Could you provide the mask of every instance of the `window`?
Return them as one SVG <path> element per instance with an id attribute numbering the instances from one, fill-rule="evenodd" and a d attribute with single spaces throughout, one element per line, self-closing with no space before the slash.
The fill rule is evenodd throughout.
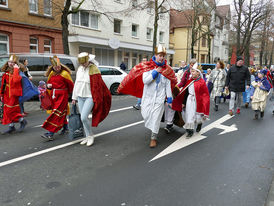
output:
<path id="1" fill-rule="evenodd" d="M 154 3 L 153 1 L 150 1 L 147 6 L 147 13 L 152 14 L 153 13 Z"/>
<path id="2" fill-rule="evenodd" d="M 0 0 L 0 7 L 8 7 L 8 0 Z"/>
<path id="3" fill-rule="evenodd" d="M 114 19 L 114 33 L 121 33 L 121 21 L 116 19 Z"/>
<path id="4" fill-rule="evenodd" d="M 147 32 L 146 36 L 147 40 L 152 40 L 152 29 L 151 28 L 147 28 Z"/>
<path id="5" fill-rule="evenodd" d="M 115 71 L 111 68 L 99 67 L 99 69 L 101 73 L 101 75 L 115 75 Z"/>
<path id="6" fill-rule="evenodd" d="M 84 11 L 81 11 L 80 14 L 80 25 L 82 26 L 89 27 L 89 13 Z"/>
<path id="7" fill-rule="evenodd" d="M 132 65 L 130 66 L 134 67 L 137 63 L 137 57 L 138 57 L 137 53 L 132 53 Z"/>
<path id="8" fill-rule="evenodd" d="M 161 6 L 160 11 L 159 18 L 162 19 L 166 18 L 165 17 L 166 8 L 162 7 Z"/>
<path id="9" fill-rule="evenodd" d="M 51 64 L 49 58 L 37 57 L 23 57 L 22 60 L 23 58 L 28 60 L 28 67 L 29 71 L 46 71 L 48 65 L 52 65 Z M 50 64 L 46 65 L 44 65 L 44 60 L 45 60 L 48 59 L 49 63 Z"/>
<path id="10" fill-rule="evenodd" d="M 160 32 L 159 35 L 159 42 L 163 43 L 164 41 L 164 32 Z"/>
<path id="11" fill-rule="evenodd" d="M 52 52 L 51 47 L 51 40 L 49 39 L 44 39 L 44 53 L 51 53 Z"/>
<path id="12" fill-rule="evenodd" d="M 204 35 L 202 38 L 202 47 L 206 47 L 206 37 Z"/>
<path id="13" fill-rule="evenodd" d="M 38 53 L 38 39 L 33 37 L 31 37 L 30 40 L 30 53 Z"/>
<path id="14" fill-rule="evenodd" d="M 94 29 L 98 29 L 98 15 L 92 14 L 90 14 L 91 24 L 90 22 L 90 27 Z"/>
<path id="15" fill-rule="evenodd" d="M 138 3 L 138 0 L 132 0 L 132 7 L 137 7 Z"/>
<path id="16" fill-rule="evenodd" d="M 205 54 L 201 54 L 201 63 L 205 63 L 205 59 L 206 55 Z"/>
<path id="17" fill-rule="evenodd" d="M 193 58 L 197 59 L 195 58 L 197 58 L 197 54 L 195 52 Z"/>
<path id="18" fill-rule="evenodd" d="M 132 24 L 132 35 L 133 37 L 137 37 L 138 25 Z"/>
<path id="19" fill-rule="evenodd" d="M 79 12 L 75 13 L 72 13 L 72 24 L 75 25 L 79 25 Z"/>
<path id="20" fill-rule="evenodd" d="M 38 0 L 29 0 L 29 12 L 34 13 L 38 13 Z"/>
<path id="21" fill-rule="evenodd" d="M 51 0 L 44 0 L 44 14 L 50 16 L 52 15 Z"/>
<path id="22" fill-rule="evenodd" d="M 110 49 L 96 48 L 95 47 L 95 51 L 96 59 L 100 65 L 105 65 L 114 66 L 114 50 Z"/>
<path id="23" fill-rule="evenodd" d="M 6 35 L 0 34 L 0 54 L 4 54 L 9 53 L 9 47 L 8 36 Z"/>

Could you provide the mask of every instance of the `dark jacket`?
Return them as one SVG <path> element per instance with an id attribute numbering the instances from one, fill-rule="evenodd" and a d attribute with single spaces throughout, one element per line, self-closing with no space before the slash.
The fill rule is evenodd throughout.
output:
<path id="1" fill-rule="evenodd" d="M 225 86 L 228 86 L 230 91 L 237 92 L 243 92 L 245 91 L 245 87 L 246 85 L 250 86 L 250 80 L 251 76 L 248 69 L 245 65 L 243 65 L 240 67 L 233 65 L 228 71 L 227 75 L 226 80 Z"/>

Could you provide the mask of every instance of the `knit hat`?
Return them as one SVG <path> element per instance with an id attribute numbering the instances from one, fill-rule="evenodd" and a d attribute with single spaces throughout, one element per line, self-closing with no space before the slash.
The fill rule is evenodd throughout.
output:
<path id="1" fill-rule="evenodd" d="M 237 56 L 236 62 L 241 61 L 239 60 L 243 60 L 242 56 Z"/>
<path id="2" fill-rule="evenodd" d="M 45 82 L 41 80 L 40 82 L 39 80 L 39 85 L 40 87 L 45 85 L 46 83 Z"/>

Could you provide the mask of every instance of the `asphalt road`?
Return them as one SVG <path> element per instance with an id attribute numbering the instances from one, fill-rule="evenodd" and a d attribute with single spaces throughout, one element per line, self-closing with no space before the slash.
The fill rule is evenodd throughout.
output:
<path id="1" fill-rule="evenodd" d="M 266 109 L 264 120 L 253 121 L 253 110 L 242 108 L 240 115 L 236 115 L 231 118 L 227 116 L 228 104 L 221 104 L 219 112 L 211 111 L 210 119 L 203 127 L 202 135 L 197 134 L 189 140 L 184 139 L 184 129 L 176 127 L 174 132 L 167 135 L 162 128 L 166 125 L 162 124 L 159 134 L 159 145 L 154 149 L 149 148 L 150 131 L 144 127 L 140 112 L 129 107 L 135 104 L 136 99 L 129 96 L 113 96 L 111 113 L 98 127 L 93 129 L 94 133 L 98 135 L 93 146 L 87 147 L 71 141 L 65 136 L 56 135 L 55 141 L 49 142 L 44 141 L 40 136 L 45 131 L 39 127 L 48 115 L 41 111 L 33 111 L 27 116 L 28 126 L 24 132 L 0 136 L 0 206 L 7 206 L 27 205 L 44 206 L 50 205 L 59 206 L 146 206 L 252 206 L 264 206 L 267 197 L 274 172 L 274 140 L 272 107 Z M 164 151 L 168 154 L 151 161 L 151 160 Z M 7 128 L 0 125 L 0 132 Z M 60 150 L 55 147 L 62 144 Z M 25 156 L 33 153 L 33 157 Z M 23 156 L 23 160 L 15 159 Z M 72 145 L 63 145 L 70 142 Z M 46 151 L 52 147 L 52 151 Z"/>

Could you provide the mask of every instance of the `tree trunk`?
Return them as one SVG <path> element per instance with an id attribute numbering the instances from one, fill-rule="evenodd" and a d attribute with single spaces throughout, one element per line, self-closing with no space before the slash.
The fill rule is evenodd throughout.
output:
<path id="1" fill-rule="evenodd" d="M 249 48 L 249 44 L 246 48 L 244 54 L 245 52 L 244 58 L 244 62 L 246 66 L 249 66 L 250 64 L 250 57 Z"/>
<path id="2" fill-rule="evenodd" d="M 67 0 L 64 8 L 62 12 L 61 20 L 62 28 L 62 36 L 63 44 L 64 54 L 65 54 L 69 55 L 70 51 L 69 50 L 69 45 L 68 40 L 69 32 L 68 27 L 69 23 L 68 21 L 69 9 L 71 5 L 71 0 Z"/>
<path id="3" fill-rule="evenodd" d="M 208 34 L 208 63 L 211 63 L 211 41 L 210 34 Z"/>
<path id="4" fill-rule="evenodd" d="M 152 57 L 155 53 L 155 49 L 157 45 L 157 39 L 158 23 L 159 16 L 158 11 L 158 0 L 155 0 L 154 11 L 155 12 L 154 19 L 154 27 L 153 42 L 153 50 Z"/>
<path id="5" fill-rule="evenodd" d="M 242 8 L 242 0 L 239 0 L 239 10 L 237 16 L 238 17 L 237 22 L 237 38 L 236 51 L 236 55 L 239 56 L 241 55 L 241 32 L 240 34 L 241 28 L 241 24 Z M 236 4 L 235 2 L 235 6 L 236 8 Z"/>

